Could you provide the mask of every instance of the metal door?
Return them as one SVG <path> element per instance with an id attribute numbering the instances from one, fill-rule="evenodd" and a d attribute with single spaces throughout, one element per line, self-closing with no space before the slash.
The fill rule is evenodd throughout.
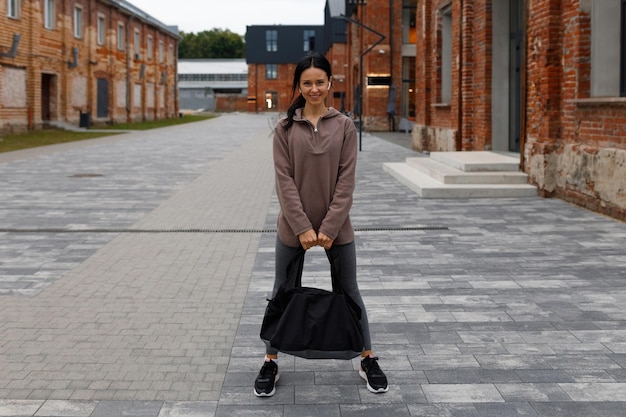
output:
<path id="1" fill-rule="evenodd" d="M 509 108 L 510 114 L 509 121 L 509 150 L 512 152 L 520 152 L 520 141 L 522 114 L 521 101 L 522 86 L 523 42 L 523 32 L 524 28 L 523 23 L 524 14 L 523 7 L 524 3 L 523 0 L 510 0 L 510 75 L 509 73 L 510 80 L 509 84 L 510 88 L 510 104 Z"/>
<path id="2" fill-rule="evenodd" d="M 97 118 L 108 118 L 108 79 L 98 78 L 97 81 Z"/>

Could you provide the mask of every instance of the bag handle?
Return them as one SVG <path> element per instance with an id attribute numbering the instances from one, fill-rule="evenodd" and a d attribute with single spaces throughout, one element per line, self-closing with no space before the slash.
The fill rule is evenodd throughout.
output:
<path id="1" fill-rule="evenodd" d="M 287 279 L 283 285 L 279 288 L 279 292 L 285 292 L 293 288 L 299 287 L 303 286 L 301 281 L 306 251 L 299 245 L 296 255 L 292 258 L 287 267 Z M 345 292 L 341 285 L 339 278 L 341 276 L 341 272 L 337 262 L 336 263 L 337 257 L 333 255 L 332 249 L 326 250 L 325 251 L 330 264 L 331 276 L 332 291 L 341 294 L 345 294 Z"/>

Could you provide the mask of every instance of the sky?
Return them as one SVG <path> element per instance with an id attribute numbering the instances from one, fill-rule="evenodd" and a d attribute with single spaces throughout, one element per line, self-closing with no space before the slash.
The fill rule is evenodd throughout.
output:
<path id="1" fill-rule="evenodd" d="M 131 3 L 158 20 L 167 25 L 177 26 L 180 31 L 196 33 L 216 29 L 227 30 L 244 36 L 246 31 L 246 26 L 265 25 L 323 25 L 326 0 L 127 0 Z"/>

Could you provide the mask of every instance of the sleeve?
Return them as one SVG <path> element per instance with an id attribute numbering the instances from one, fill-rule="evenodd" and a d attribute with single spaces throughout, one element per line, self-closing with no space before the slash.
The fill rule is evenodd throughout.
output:
<path id="1" fill-rule="evenodd" d="M 357 133 L 353 123 L 348 119 L 344 126 L 344 134 L 339 163 L 337 181 L 329 209 L 320 227 L 320 231 L 334 240 L 337 236 L 339 231 L 348 218 L 353 200 L 353 194 L 355 187 L 355 182 L 357 155 Z"/>
<path id="2" fill-rule="evenodd" d="M 279 124 L 274 131 L 273 149 L 276 189 L 278 200 L 280 204 L 282 214 L 290 227 L 296 236 L 312 228 L 312 224 L 304 211 L 299 192 L 295 183 L 293 170 L 289 151 L 288 134 L 284 129 L 282 124 Z"/>

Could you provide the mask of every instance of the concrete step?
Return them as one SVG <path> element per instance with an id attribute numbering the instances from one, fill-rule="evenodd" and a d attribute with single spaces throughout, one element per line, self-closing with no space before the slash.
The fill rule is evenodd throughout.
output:
<path id="1" fill-rule="evenodd" d="M 430 158 L 419 157 L 406 159 L 405 163 L 383 163 L 383 170 L 417 193 L 421 198 L 514 198 L 537 197 L 537 188 L 527 183 L 527 178 L 526 174 L 519 172 L 517 157 L 489 152 L 436 152 L 431 154 Z"/>
<path id="2" fill-rule="evenodd" d="M 498 171 L 519 172 L 519 156 L 514 156 L 506 154 L 486 151 L 473 151 L 469 152 L 431 152 L 429 158 L 459 170 L 467 172 Z"/>
<path id="3" fill-rule="evenodd" d="M 411 167 L 416 169 L 442 183 L 447 184 L 527 184 L 528 180 L 528 175 L 522 172 L 504 171 L 471 171 L 467 172 L 448 165 L 431 158 L 417 157 L 406 158 L 406 163 Z"/>

